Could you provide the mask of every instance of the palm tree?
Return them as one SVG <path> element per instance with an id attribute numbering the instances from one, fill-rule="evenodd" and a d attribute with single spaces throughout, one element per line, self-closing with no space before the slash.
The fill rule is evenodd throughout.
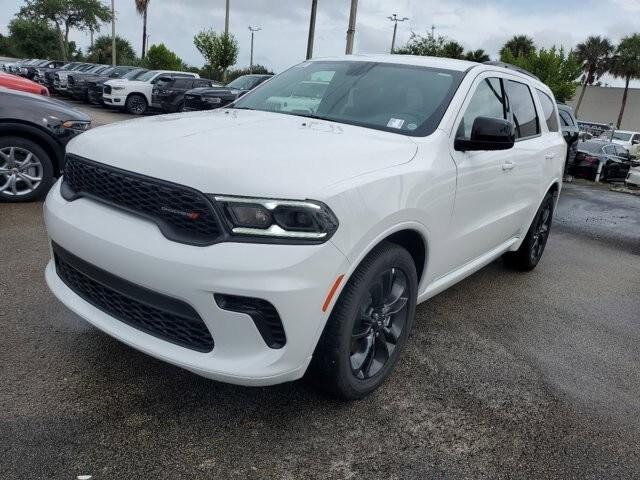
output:
<path id="1" fill-rule="evenodd" d="M 145 57 L 146 48 L 147 32 L 146 34 L 147 28 L 147 13 L 150 0 L 135 0 L 136 9 L 139 14 L 143 16 L 143 28 L 142 49 L 141 58 Z"/>
<path id="2" fill-rule="evenodd" d="M 625 78 L 625 87 L 620 110 L 616 126 L 616 128 L 620 128 L 626 104 L 629 84 L 630 80 L 640 78 L 640 34 L 633 34 L 622 39 L 616 50 L 610 71 L 616 78 Z"/>
<path id="3" fill-rule="evenodd" d="M 464 47 L 459 43 L 455 41 L 451 40 L 444 44 L 442 47 L 440 56 L 456 59 L 462 59 L 464 55 Z"/>
<path id="4" fill-rule="evenodd" d="M 587 85 L 591 85 L 610 69 L 614 47 L 608 38 L 599 36 L 589 36 L 585 42 L 577 44 L 575 52 L 577 59 L 581 63 L 583 72 L 583 83 L 579 98 L 575 110 L 576 117 L 585 93 Z"/>
<path id="5" fill-rule="evenodd" d="M 527 57 L 535 50 L 535 46 L 532 38 L 525 35 L 515 35 L 508 41 L 504 45 L 500 51 L 501 59 L 506 51 L 510 51 L 515 58 L 522 57 Z"/>
<path id="6" fill-rule="evenodd" d="M 466 53 L 464 58 L 467 60 L 479 63 L 488 62 L 490 59 L 489 55 L 482 49 L 478 49 L 474 51 L 469 51 Z"/>

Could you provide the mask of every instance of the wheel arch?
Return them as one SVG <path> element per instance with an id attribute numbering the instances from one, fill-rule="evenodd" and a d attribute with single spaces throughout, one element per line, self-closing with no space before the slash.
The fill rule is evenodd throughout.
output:
<path id="1" fill-rule="evenodd" d="M 35 142 L 50 156 L 53 164 L 54 176 L 59 175 L 64 161 L 64 147 L 55 141 L 49 133 L 37 126 L 31 124 L 18 121 L 11 121 L 13 122 L 0 123 L 0 137 L 5 136 L 18 136 L 26 138 Z"/>

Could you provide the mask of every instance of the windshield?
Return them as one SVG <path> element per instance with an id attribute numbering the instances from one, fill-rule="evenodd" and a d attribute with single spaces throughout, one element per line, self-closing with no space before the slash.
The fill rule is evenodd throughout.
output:
<path id="1" fill-rule="evenodd" d="M 136 70 L 132 70 L 121 76 L 123 77 L 120 78 L 131 80 L 136 79 L 146 73 L 146 70 L 142 69 L 138 69 Z"/>
<path id="2" fill-rule="evenodd" d="M 613 139 L 623 141 L 629 141 L 631 138 L 632 134 L 630 133 L 614 132 L 613 135 Z"/>
<path id="3" fill-rule="evenodd" d="M 144 74 L 137 78 L 135 79 L 137 80 L 145 82 L 150 80 L 154 77 L 160 72 L 156 70 L 151 70 L 144 73 Z"/>
<path id="4" fill-rule="evenodd" d="M 258 77 L 246 75 L 247 76 L 242 76 L 234 80 L 227 85 L 227 87 L 235 89 L 244 90 L 249 90 L 259 81 L 261 77 Z"/>
<path id="5" fill-rule="evenodd" d="M 259 88 L 247 94 L 236 102 L 235 107 L 311 117 L 415 136 L 429 135 L 436 128 L 465 72 L 407 65 L 358 61 L 315 61 L 300 64 L 276 76 Z"/>

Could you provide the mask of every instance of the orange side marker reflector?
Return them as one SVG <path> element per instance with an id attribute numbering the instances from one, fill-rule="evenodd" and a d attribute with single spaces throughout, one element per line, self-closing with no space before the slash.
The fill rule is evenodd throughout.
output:
<path id="1" fill-rule="evenodd" d="M 344 274 L 343 274 L 339 276 L 338 276 L 334 282 L 326 298 L 322 307 L 322 311 L 325 312 L 329 306 L 334 295 L 343 278 L 344 278 Z"/>

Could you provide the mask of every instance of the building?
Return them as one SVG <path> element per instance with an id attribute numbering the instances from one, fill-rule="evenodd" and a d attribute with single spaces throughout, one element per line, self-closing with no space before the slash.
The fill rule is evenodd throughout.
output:
<path id="1" fill-rule="evenodd" d="M 577 116 L 579 120 L 616 124 L 620 110 L 624 89 L 621 87 L 608 87 L 588 86 Z M 640 88 L 629 88 L 628 93 L 627 100 L 620 129 L 627 130 L 640 131 Z M 575 109 L 582 87 L 578 87 L 575 96 L 567 103 Z"/>

